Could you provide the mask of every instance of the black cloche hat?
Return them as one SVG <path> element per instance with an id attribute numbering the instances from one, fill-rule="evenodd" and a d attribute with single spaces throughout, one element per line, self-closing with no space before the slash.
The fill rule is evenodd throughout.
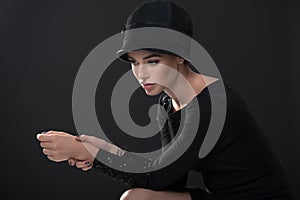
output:
<path id="1" fill-rule="evenodd" d="M 126 35 L 126 31 L 132 29 L 146 27 L 155 27 L 171 29 L 177 31 L 186 35 L 192 38 L 193 36 L 193 27 L 191 18 L 188 12 L 183 9 L 174 3 L 170 1 L 166 0 L 150 0 L 138 6 L 129 16 L 123 30 Z M 133 42 L 132 40 L 124 39 L 121 49 L 117 53 L 117 57 L 124 61 L 128 62 L 127 53 L 129 50 L 130 43 Z M 177 55 L 171 52 L 166 50 L 160 49 L 144 48 L 138 50 L 151 51 L 167 54 Z M 187 52 L 182 54 L 188 55 L 189 45 L 187 47 L 181 48 L 181 51 Z M 188 60 L 187 56 L 178 55 L 180 57 L 182 57 Z M 149 37 L 148 35 L 144 37 Z"/>

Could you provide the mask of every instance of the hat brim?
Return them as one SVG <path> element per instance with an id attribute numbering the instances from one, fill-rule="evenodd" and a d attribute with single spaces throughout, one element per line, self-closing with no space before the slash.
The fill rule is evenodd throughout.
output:
<path id="1" fill-rule="evenodd" d="M 190 56 L 190 48 L 191 38 L 188 36 L 180 32 L 165 28 L 149 27 L 143 28 L 137 28 L 129 30 L 123 32 L 124 36 L 122 46 L 118 52 L 117 50 L 117 57 L 126 62 L 129 62 L 127 55 L 128 52 L 133 51 L 142 51 L 153 52 L 181 57 L 190 62 L 191 61 Z"/>
<path id="2" fill-rule="evenodd" d="M 128 57 L 127 53 L 131 51 L 142 51 L 147 52 L 163 54 L 175 56 L 180 57 L 188 61 L 189 62 L 191 62 L 191 59 L 187 58 L 185 58 L 169 51 L 160 49 L 150 48 L 143 48 L 139 49 L 133 50 L 128 51 L 130 50 L 126 50 L 122 49 L 116 52 L 117 56 L 121 61 L 129 63 L 131 61 L 128 58 Z"/>

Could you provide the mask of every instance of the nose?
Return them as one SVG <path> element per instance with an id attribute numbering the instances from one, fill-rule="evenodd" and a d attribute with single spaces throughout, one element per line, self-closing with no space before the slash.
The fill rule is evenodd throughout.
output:
<path id="1" fill-rule="evenodd" d="M 138 74 L 138 75 L 140 79 L 145 80 L 149 78 L 150 76 L 149 71 L 147 65 L 143 65 L 139 66 L 139 67 L 138 71 L 139 69 Z"/>

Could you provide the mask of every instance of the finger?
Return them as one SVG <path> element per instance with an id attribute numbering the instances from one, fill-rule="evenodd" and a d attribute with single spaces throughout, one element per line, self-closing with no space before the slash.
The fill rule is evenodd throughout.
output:
<path id="1" fill-rule="evenodd" d="M 54 138 L 52 134 L 37 134 L 37 139 L 42 142 L 49 142 L 54 140 Z"/>
<path id="2" fill-rule="evenodd" d="M 92 165 L 91 165 L 87 167 L 83 167 L 82 169 L 83 171 L 87 171 L 91 169 L 92 167 Z"/>
<path id="3" fill-rule="evenodd" d="M 92 166 L 92 162 L 88 160 L 84 161 L 80 161 L 76 162 L 76 167 L 79 168 L 84 168 L 91 167 Z"/>
<path id="4" fill-rule="evenodd" d="M 51 130 L 48 131 L 44 134 L 52 134 L 56 132 L 57 131 Z"/>
<path id="5" fill-rule="evenodd" d="M 54 156 L 50 155 L 47 155 L 47 158 L 52 161 L 55 161 Z"/>
<path id="6" fill-rule="evenodd" d="M 46 131 L 42 131 L 37 134 L 46 134 L 48 132 Z"/>
<path id="7" fill-rule="evenodd" d="M 77 168 L 82 168 L 86 165 L 85 164 L 84 165 L 85 161 L 77 161 L 75 165 Z"/>
<path id="8" fill-rule="evenodd" d="M 48 133 L 46 131 L 42 131 L 36 134 L 36 138 L 38 139 L 40 135 Z"/>
<path id="9" fill-rule="evenodd" d="M 81 142 L 82 142 L 82 139 L 81 141 L 80 136 L 75 136 L 75 140 Z"/>
<path id="10" fill-rule="evenodd" d="M 51 142 L 40 142 L 40 146 L 43 148 L 50 149 L 54 149 L 54 144 Z"/>
<path id="11" fill-rule="evenodd" d="M 43 154 L 47 155 L 51 155 L 51 156 L 55 155 L 55 152 L 53 150 L 44 148 L 43 150 Z"/>
<path id="12" fill-rule="evenodd" d="M 75 159 L 70 159 L 69 158 L 68 163 L 70 166 L 74 166 L 76 164 L 77 160 Z"/>
<path id="13" fill-rule="evenodd" d="M 51 155 L 47 155 L 47 158 L 52 161 L 57 162 L 65 161 L 65 159 L 59 159 L 56 157 Z"/>
<path id="14" fill-rule="evenodd" d="M 51 130 L 45 133 L 45 134 L 49 135 L 54 134 L 69 134 L 63 131 L 57 131 Z"/>
<path id="15" fill-rule="evenodd" d="M 58 131 L 48 130 L 50 131 L 42 131 L 38 134 L 52 134 Z"/>

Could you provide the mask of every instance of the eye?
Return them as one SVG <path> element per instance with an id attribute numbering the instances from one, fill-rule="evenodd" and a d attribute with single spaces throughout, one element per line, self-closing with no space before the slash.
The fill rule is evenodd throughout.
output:
<path id="1" fill-rule="evenodd" d="M 150 60 L 149 59 L 148 64 L 153 65 L 155 65 L 159 63 L 159 60 Z"/>
<path id="2" fill-rule="evenodd" d="M 137 66 L 138 64 L 138 62 L 133 60 L 130 60 L 130 62 L 133 66 Z"/>

